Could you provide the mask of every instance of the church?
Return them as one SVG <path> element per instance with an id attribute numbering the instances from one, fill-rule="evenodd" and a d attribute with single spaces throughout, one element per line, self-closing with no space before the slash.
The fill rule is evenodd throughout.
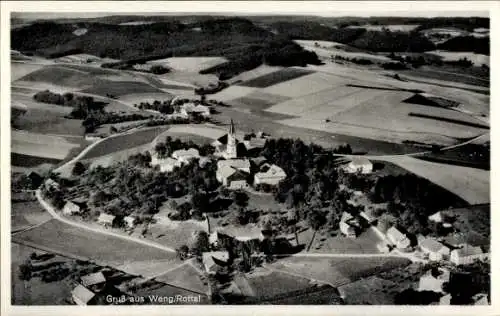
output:
<path id="1" fill-rule="evenodd" d="M 215 149 L 215 155 L 221 157 L 225 159 L 233 159 L 238 158 L 238 141 L 236 137 L 235 129 L 233 120 L 231 119 L 229 130 L 228 134 L 226 134 L 213 142 L 212 145 Z"/>

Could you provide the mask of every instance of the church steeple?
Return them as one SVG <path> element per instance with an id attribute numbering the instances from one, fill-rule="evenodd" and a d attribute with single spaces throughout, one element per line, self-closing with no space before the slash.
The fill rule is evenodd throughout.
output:
<path id="1" fill-rule="evenodd" d="M 234 135 L 235 133 L 235 129 L 233 120 L 231 118 L 230 125 L 229 134 Z"/>

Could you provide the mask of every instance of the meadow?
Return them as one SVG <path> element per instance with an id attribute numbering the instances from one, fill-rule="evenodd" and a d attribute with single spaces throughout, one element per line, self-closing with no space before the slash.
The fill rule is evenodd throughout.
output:
<path id="1" fill-rule="evenodd" d="M 29 156 L 62 160 L 68 156 L 72 150 L 81 146 L 80 141 L 76 140 L 72 143 L 71 139 L 59 136 L 53 136 L 27 132 L 12 131 L 11 135 L 12 142 L 11 149 L 13 153 Z"/>

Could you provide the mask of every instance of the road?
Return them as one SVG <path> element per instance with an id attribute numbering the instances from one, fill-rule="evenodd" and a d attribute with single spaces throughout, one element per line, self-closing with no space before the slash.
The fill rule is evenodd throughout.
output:
<path id="1" fill-rule="evenodd" d="M 118 238 L 132 242 L 138 243 L 147 246 L 153 247 L 164 251 L 171 252 L 175 252 L 175 249 L 145 239 L 141 239 L 121 234 L 106 230 L 103 228 L 95 228 L 75 221 L 69 220 L 63 217 L 47 202 L 43 198 L 41 194 L 41 190 L 36 190 L 36 196 L 39 202 L 49 213 L 53 218 L 66 224 L 86 230 L 90 232 L 112 236 Z"/>

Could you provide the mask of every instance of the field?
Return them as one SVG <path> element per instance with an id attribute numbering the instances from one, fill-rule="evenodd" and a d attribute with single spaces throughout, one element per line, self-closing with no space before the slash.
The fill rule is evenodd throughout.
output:
<path id="1" fill-rule="evenodd" d="M 149 61 L 148 64 L 159 64 L 177 71 L 194 72 L 196 73 L 201 71 L 227 62 L 228 60 L 222 57 L 173 57 L 169 58 L 158 60 Z"/>
<path id="2" fill-rule="evenodd" d="M 31 133 L 26 132 L 12 131 L 11 136 L 12 143 L 11 144 L 12 152 L 18 154 L 43 158 L 48 158 L 62 160 L 64 159 L 69 155 L 71 151 L 81 146 L 81 142 L 79 141 L 72 142 L 69 138 Z"/>
<path id="3" fill-rule="evenodd" d="M 110 94 L 119 97 L 123 95 L 133 94 L 154 93 L 160 93 L 161 90 L 147 84 L 141 82 L 133 81 L 109 81 L 104 83 L 92 86 L 92 87 L 82 90 L 82 92 L 91 94 L 102 95 L 104 96 Z"/>
<path id="4" fill-rule="evenodd" d="M 51 250 L 56 253 L 67 254 L 92 260 L 105 265 L 118 266 L 135 262 L 137 261 L 175 259 L 175 253 L 171 253 L 155 248 L 103 234 L 91 233 L 87 230 L 68 225 L 55 220 L 50 221 L 35 228 L 21 233 L 16 234 L 11 238 L 24 242 L 28 242 Z"/>
<path id="5" fill-rule="evenodd" d="M 355 253 L 376 254 L 381 252 L 377 248 L 377 243 L 381 241 L 377 234 L 373 231 L 369 229 L 356 238 L 342 237 L 339 231 L 337 236 L 333 237 L 326 234 L 317 234 L 309 252 L 316 253 L 343 253 L 347 254 L 351 253 Z"/>
<path id="6" fill-rule="evenodd" d="M 51 219 L 51 217 L 40 205 L 37 201 L 30 201 L 28 202 L 13 202 L 11 205 L 11 230 L 14 231 L 21 229 L 44 222 Z"/>
<path id="7" fill-rule="evenodd" d="M 313 73 L 310 71 L 305 69 L 299 68 L 286 68 L 281 70 L 263 75 L 237 84 L 239 85 L 249 87 L 264 88 L 283 82 Z"/>
<path id="8" fill-rule="evenodd" d="M 228 80 L 228 83 L 233 84 L 235 84 L 239 82 L 249 81 L 258 77 L 260 77 L 264 75 L 281 70 L 284 67 L 271 66 L 265 65 L 261 65 L 261 66 L 245 72 L 243 72 L 233 77 Z"/>
<path id="9" fill-rule="evenodd" d="M 37 64 L 33 64 L 21 62 L 12 62 L 11 65 L 11 80 L 12 82 L 17 80 L 27 75 L 44 67 L 43 65 Z"/>
<path id="10" fill-rule="evenodd" d="M 399 166 L 444 188 L 471 204 L 489 203 L 490 199 L 490 171 L 473 168 L 430 162 L 406 156 L 400 157 L 389 157 L 379 158 L 382 160 L 391 162 Z"/>
<path id="11" fill-rule="evenodd" d="M 13 243 L 12 243 L 10 248 L 11 248 L 11 303 L 13 305 L 67 305 L 69 304 L 66 299 L 73 288 L 73 285 L 67 280 L 57 281 L 48 283 L 44 282 L 39 278 L 33 278 L 29 281 L 21 281 L 18 277 L 19 266 L 27 259 L 32 252 L 40 253 L 33 248 Z M 54 259 L 58 261 L 68 261 L 68 259 L 63 257 L 58 256 Z"/>
<path id="12" fill-rule="evenodd" d="M 114 136 L 110 138 L 108 138 L 101 142 L 86 153 L 81 159 L 85 159 L 94 158 L 107 155 L 113 153 L 147 144 L 153 141 L 153 139 L 162 133 L 168 127 L 162 127 L 160 126 L 131 132 L 126 134 Z"/>
<path id="13" fill-rule="evenodd" d="M 177 268 L 166 273 L 162 275 L 155 277 L 155 280 L 185 289 L 195 292 L 200 293 L 206 293 L 208 289 L 208 284 L 204 277 L 189 263 L 185 263 Z"/>
<path id="14" fill-rule="evenodd" d="M 299 275 L 311 279 L 330 284 L 335 287 L 339 286 L 385 271 L 406 266 L 411 262 L 407 259 L 399 258 L 382 257 L 356 258 L 335 258 L 307 257 L 293 257 L 281 259 L 270 265 L 273 269 Z"/>
<path id="15" fill-rule="evenodd" d="M 173 99 L 173 95 L 169 93 L 163 92 L 158 92 L 154 93 L 134 93 L 121 95 L 118 101 L 126 103 L 130 105 L 138 104 L 142 102 L 147 102 L 152 103 L 156 100 L 163 102 L 164 101 L 171 100 Z"/>
<path id="16" fill-rule="evenodd" d="M 336 42 L 320 41 L 300 40 L 296 40 L 296 42 L 303 47 L 308 50 L 313 51 L 319 56 L 324 59 L 330 60 L 332 56 L 340 56 L 344 58 L 355 59 L 366 59 L 371 61 L 375 63 L 378 62 L 387 62 L 391 60 L 387 56 L 374 54 L 368 52 L 356 51 L 349 51 L 346 45 Z M 318 43 L 319 46 L 316 46 L 315 43 Z"/>
<path id="17" fill-rule="evenodd" d="M 444 61 L 457 61 L 460 59 L 465 58 L 471 61 L 476 66 L 481 66 L 484 64 L 490 67 L 490 56 L 479 54 L 472 52 L 454 52 L 435 50 L 437 51 L 430 51 L 429 53 L 437 55 L 442 57 Z"/>
<path id="18" fill-rule="evenodd" d="M 353 26 L 347 26 L 350 28 L 363 28 L 369 31 L 381 31 L 384 29 L 388 29 L 392 32 L 398 32 L 396 31 L 405 32 L 409 32 L 413 30 L 419 26 L 419 24 L 395 24 L 381 25 L 377 25 L 365 24 L 367 25 Z"/>

